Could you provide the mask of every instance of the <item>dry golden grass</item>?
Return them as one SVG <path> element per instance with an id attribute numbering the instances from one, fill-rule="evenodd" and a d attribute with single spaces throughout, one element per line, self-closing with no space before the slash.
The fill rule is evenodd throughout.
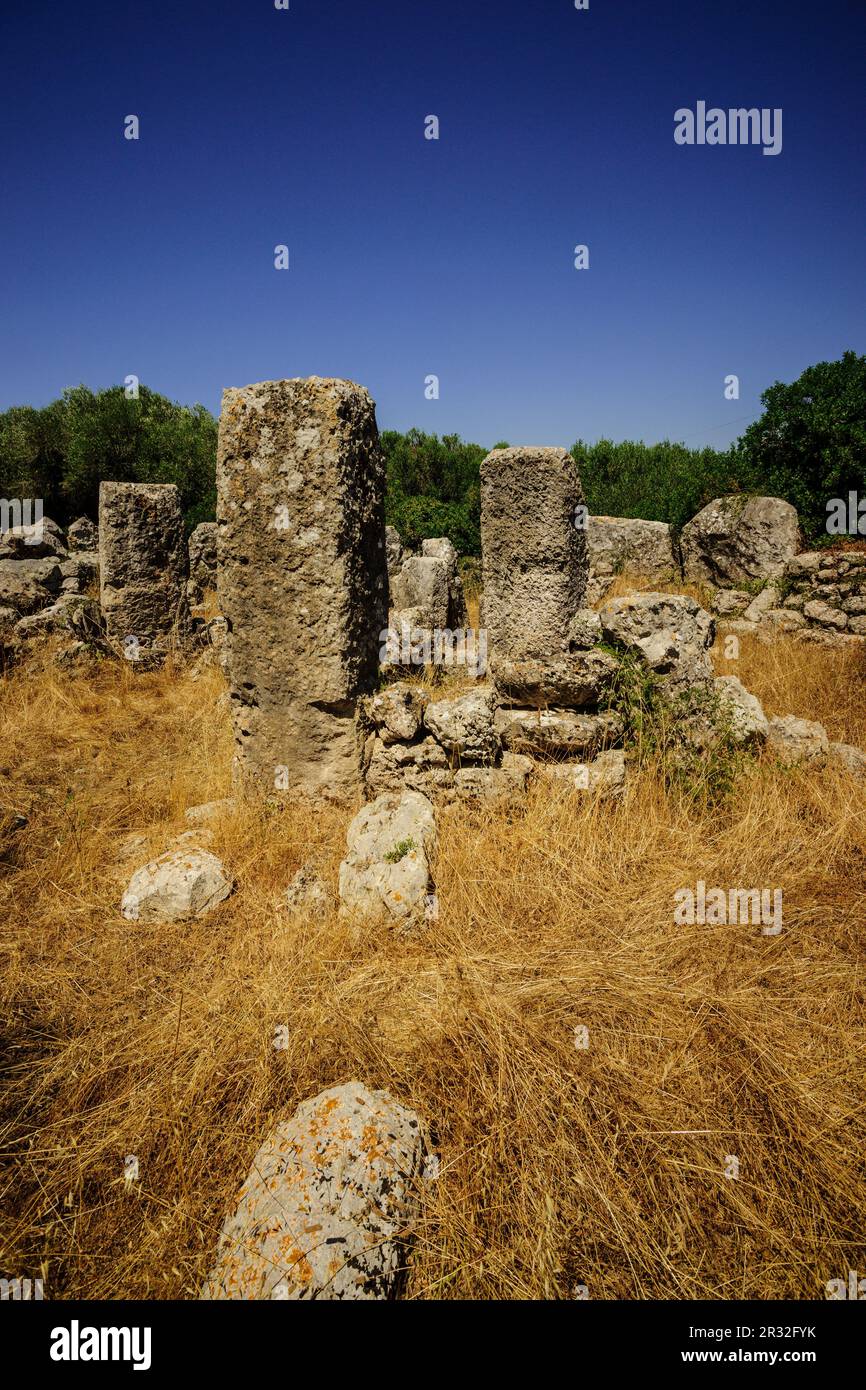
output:
<path id="1" fill-rule="evenodd" d="M 134 674 L 121 664 L 65 675 L 46 664 L 0 681 L 0 812 L 23 811 L 30 821 L 0 844 L 3 1039 L 8 1068 L 0 1117 L 3 1187 L 2 1273 L 44 1276 L 47 1297 L 195 1297 L 252 1156 L 273 1120 L 323 1088 L 355 1077 L 417 1108 L 441 1157 L 441 1177 L 430 1186 L 406 1289 L 407 1298 L 570 1298 L 580 1282 L 593 1298 L 820 1298 L 826 1281 L 864 1265 L 862 942 L 866 837 L 862 787 L 838 774 L 785 773 L 762 761 L 741 779 L 730 802 L 703 815 L 662 791 L 659 776 L 645 767 L 619 807 L 538 791 L 514 814 L 456 808 L 440 814 L 439 924 L 415 939 L 285 916 L 280 894 L 297 868 L 312 859 L 334 886 L 350 812 L 240 807 L 213 827 L 213 847 L 238 878 L 237 893 L 201 923 L 155 927 L 122 921 L 118 900 L 132 870 L 184 829 L 183 808 L 229 793 L 231 744 L 218 672 Z M 835 737 L 866 744 L 866 684 L 862 660 L 785 643 L 774 648 L 743 642 L 737 673 L 775 711 L 822 718 Z M 674 926 L 673 892 L 700 879 L 710 885 L 783 888 L 786 930 L 771 939 L 752 926 Z M 123 1156 L 139 1156 L 141 1183 L 124 1186 Z M 724 1177 L 727 1154 L 740 1158 L 739 1181 Z M 288 1050 L 271 1045 L 279 1024 L 288 1025 Z M 577 1026 L 589 1028 L 589 1048 L 574 1046 Z M 130 855 L 123 842 L 134 831 L 146 838 Z"/>

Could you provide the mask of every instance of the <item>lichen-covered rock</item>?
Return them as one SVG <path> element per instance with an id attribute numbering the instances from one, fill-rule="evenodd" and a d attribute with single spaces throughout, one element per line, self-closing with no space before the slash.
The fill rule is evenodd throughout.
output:
<path id="1" fill-rule="evenodd" d="M 464 760 L 479 762 L 493 762 L 499 751 L 499 739 L 494 727 L 497 698 L 495 690 L 490 687 L 479 687 L 461 696 L 429 703 L 424 710 L 424 724 L 447 752 Z"/>
<path id="2" fill-rule="evenodd" d="M 122 898 L 121 913 L 127 920 L 148 923 L 166 923 L 204 916 L 231 894 L 234 885 L 219 859 L 207 851 L 181 849 L 172 851 L 149 863 L 134 873 Z"/>
<path id="3" fill-rule="evenodd" d="M 356 1081 L 329 1089 L 300 1105 L 291 1119 L 276 1126 L 255 1156 L 235 1211 L 223 1225 L 216 1261 L 201 1295 L 203 1299 L 370 1300 L 394 1297 L 406 1262 L 406 1244 L 419 1212 L 419 1193 L 425 1151 L 420 1118 L 383 1091 L 371 1091 Z"/>
<path id="4" fill-rule="evenodd" d="M 734 495 L 716 499 L 698 513 L 682 530 L 680 542 L 684 573 L 687 580 L 708 582 L 725 587 L 778 576 L 799 549 L 799 527 L 796 509 L 780 498 Z"/>
<path id="5" fill-rule="evenodd" d="M 556 448 L 508 448 L 493 450 L 481 463 L 481 523 L 484 587 L 484 613 L 492 664 L 550 657 L 564 652 L 570 622 L 583 603 L 588 574 L 586 533 L 577 523 L 584 500 L 575 460 L 565 450 Z"/>
<path id="6" fill-rule="evenodd" d="M 352 821 L 347 832 L 347 855 L 339 868 L 340 915 L 376 923 L 389 923 L 406 929 L 424 924 L 426 900 L 433 891 L 431 867 L 437 845 L 435 814 L 429 799 L 415 790 L 398 793 L 385 793 L 364 807 Z"/>
<path id="7" fill-rule="evenodd" d="M 351 799 L 362 787 L 355 722 L 358 698 L 375 690 L 378 681 L 380 634 L 386 628 L 388 587 L 384 545 L 384 467 L 372 399 L 364 388 L 349 381 L 315 378 L 269 382 L 224 391 L 217 460 L 219 601 L 231 631 L 229 661 L 237 776 L 269 794 L 303 795 L 311 799 Z"/>
<path id="8" fill-rule="evenodd" d="M 789 765 L 811 762 L 823 761 L 828 753 L 829 741 L 826 729 L 819 723 L 789 715 L 770 719 L 768 729 L 768 744 L 782 762 Z"/>
<path id="9" fill-rule="evenodd" d="M 655 674 L 663 678 L 671 691 L 694 686 L 709 686 L 714 678 L 709 650 L 715 638 L 715 625 L 711 616 L 689 597 L 658 593 L 638 593 L 607 601 L 599 612 L 605 639 L 632 653 Z"/>
<path id="10" fill-rule="evenodd" d="M 733 743 L 740 745 L 757 745 L 765 742 L 768 734 L 768 722 L 760 702 L 755 695 L 748 691 L 735 675 L 717 676 L 712 684 L 719 701 L 719 711 L 723 728 Z"/>
<path id="11" fill-rule="evenodd" d="M 101 482 L 99 500 L 99 541 L 100 601 L 110 636 L 121 642 L 134 638 L 142 649 L 164 648 L 171 642 L 185 642 L 189 631 L 189 611 L 187 599 L 188 557 L 179 492 L 174 484 Z"/>
<path id="12" fill-rule="evenodd" d="M 497 710 L 495 722 L 496 730 L 506 747 L 515 752 L 549 756 L 564 756 L 592 758 L 603 749 L 616 743 L 622 738 L 623 726 L 621 718 L 615 712 L 583 713 L 568 709 L 550 708 L 545 709 L 510 707 Z"/>

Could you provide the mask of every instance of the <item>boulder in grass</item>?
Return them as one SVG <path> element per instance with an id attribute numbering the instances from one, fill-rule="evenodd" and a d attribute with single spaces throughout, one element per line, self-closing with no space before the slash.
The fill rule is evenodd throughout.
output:
<path id="1" fill-rule="evenodd" d="M 434 809 L 427 797 L 415 790 L 398 793 L 386 793 L 362 808 L 350 825 L 347 834 L 347 856 L 340 866 L 339 889 L 342 916 L 407 928 L 422 926 L 426 919 L 426 903 L 433 890 L 430 862 L 436 853 L 437 837 Z"/>
<path id="2" fill-rule="evenodd" d="M 222 1228 L 216 1261 L 200 1296 L 206 1300 L 386 1300 L 397 1294 L 406 1265 L 406 1248 L 420 1209 L 419 1193 L 424 1169 L 425 1145 L 419 1116 L 387 1094 L 354 1081 L 331 1088 L 302 1103 L 291 1118 L 277 1125 L 255 1155 L 236 1208 Z"/>
<path id="3" fill-rule="evenodd" d="M 121 913 L 126 920 L 147 923 L 165 923 L 203 917 L 231 894 L 234 885 L 219 859 L 208 851 L 193 849 L 176 849 L 149 863 L 134 873 L 122 898 Z"/>
<path id="4" fill-rule="evenodd" d="M 829 750 L 829 739 L 823 724 L 789 715 L 770 719 L 768 729 L 768 744 L 782 762 L 788 765 L 817 762 L 823 762 Z"/>

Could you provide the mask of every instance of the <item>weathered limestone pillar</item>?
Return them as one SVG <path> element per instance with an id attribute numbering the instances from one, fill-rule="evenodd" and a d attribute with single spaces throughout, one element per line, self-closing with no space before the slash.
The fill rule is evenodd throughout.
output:
<path id="1" fill-rule="evenodd" d="M 229 672 L 236 747 L 236 775 L 249 778 L 264 791 L 347 798 L 362 788 L 354 715 L 357 697 L 374 690 L 378 680 L 380 633 L 387 628 L 387 575 L 384 539 L 384 464 L 379 446 L 374 403 L 364 388 L 346 380 L 313 378 L 265 382 L 223 392 L 218 448 L 218 594 L 230 628 Z"/>
<path id="2" fill-rule="evenodd" d="M 484 594 L 484 618 L 489 650 L 494 660 L 522 661 L 527 658 L 546 658 L 565 649 L 570 622 L 583 603 L 588 576 L 586 529 L 582 525 L 584 500 L 576 463 L 563 448 L 520 448 L 494 449 L 481 464 L 481 526 Z"/>
<path id="3" fill-rule="evenodd" d="M 104 482 L 99 487 L 99 521 L 100 600 L 109 633 L 126 646 L 128 656 L 154 648 L 164 648 L 188 635 L 189 613 L 186 590 L 189 570 L 188 553 L 178 489 L 176 485 Z"/>

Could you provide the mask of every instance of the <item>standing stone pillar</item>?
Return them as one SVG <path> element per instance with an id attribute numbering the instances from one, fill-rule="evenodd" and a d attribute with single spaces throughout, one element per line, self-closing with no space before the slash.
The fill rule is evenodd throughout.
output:
<path id="1" fill-rule="evenodd" d="M 235 773 L 266 791 L 349 798 L 362 788 L 355 726 L 356 700 L 377 687 L 380 635 L 387 627 L 387 575 L 384 539 L 384 473 L 373 402 L 364 388 L 346 380 L 313 378 L 265 382 L 223 392 L 218 448 L 218 594 L 230 631 L 229 673 L 236 748 Z"/>
<path id="2" fill-rule="evenodd" d="M 583 603 L 588 577 L 588 553 L 583 508 L 584 499 L 575 460 L 562 448 L 520 448 L 494 449 L 481 463 L 481 526 L 485 622 L 489 650 L 494 660 L 511 661 L 548 657 L 565 649 L 570 622 Z"/>
<path id="3" fill-rule="evenodd" d="M 123 645 L 131 659 L 150 650 L 166 650 L 174 641 L 182 641 L 188 634 L 190 619 L 187 597 L 188 553 L 178 489 L 174 484 L 117 483 L 104 481 L 100 484 L 99 517 L 100 600 L 108 632 Z"/>

